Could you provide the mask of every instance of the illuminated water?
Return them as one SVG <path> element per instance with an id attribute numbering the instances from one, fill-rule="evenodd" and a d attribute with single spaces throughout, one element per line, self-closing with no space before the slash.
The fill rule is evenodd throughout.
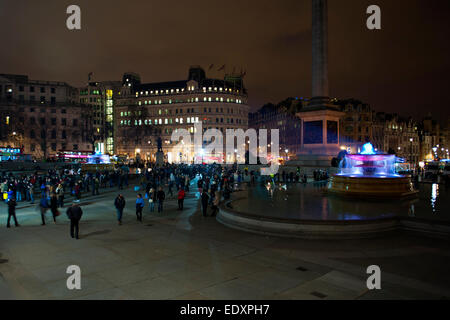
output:
<path id="1" fill-rule="evenodd" d="M 401 216 L 407 216 L 422 219 L 446 221 L 450 221 L 450 187 L 436 184 L 422 184 L 418 186 L 419 193 L 417 199 L 404 201 L 397 200 L 393 201 L 380 200 L 376 201 L 369 201 L 343 198 L 326 194 L 327 187 L 326 183 L 310 183 L 306 184 L 299 184 L 279 185 L 275 188 L 270 188 L 259 184 L 244 191 L 242 195 L 247 197 L 232 202 L 233 209 L 243 213 L 267 217 L 306 220 L 367 220 Z"/>
<path id="2" fill-rule="evenodd" d="M 362 177 L 366 178 L 368 177 L 383 178 L 390 177 L 388 178 L 402 177 L 396 173 L 395 168 L 395 163 L 397 159 L 395 155 L 385 154 L 377 154 L 374 150 L 372 144 L 366 143 L 363 147 L 361 154 L 347 154 L 340 163 L 340 171 L 337 175 L 353 177 Z"/>

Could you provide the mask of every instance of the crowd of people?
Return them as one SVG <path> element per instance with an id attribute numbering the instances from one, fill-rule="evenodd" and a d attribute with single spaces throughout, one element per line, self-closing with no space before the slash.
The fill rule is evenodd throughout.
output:
<path id="1" fill-rule="evenodd" d="M 259 172 L 251 171 L 246 168 L 240 171 L 237 166 L 205 165 L 167 164 L 159 168 L 152 163 L 144 166 L 136 167 L 130 175 L 130 168 L 123 166 L 110 171 L 83 172 L 74 168 L 68 169 L 54 169 L 44 172 L 22 173 L 13 174 L 3 172 L 0 177 L 1 181 L 0 189 L 3 201 L 7 203 L 8 209 L 7 227 L 9 228 L 11 219 L 19 227 L 15 211 L 17 205 L 22 202 L 29 202 L 34 205 L 36 198 L 42 225 L 46 225 L 46 214 L 49 210 L 54 224 L 69 196 L 73 203 L 68 208 L 66 213 L 71 221 L 71 236 L 78 239 L 78 222 L 82 215 L 80 201 L 83 194 L 90 193 L 94 196 L 99 195 L 101 190 L 112 189 L 116 188 L 120 193 L 114 198 L 114 205 L 118 224 L 121 225 L 126 204 L 125 198 L 121 190 L 128 187 L 132 175 L 134 190 L 137 194 L 134 202 L 137 221 L 142 222 L 146 206 L 150 214 L 156 211 L 163 214 L 166 199 L 174 199 L 177 203 L 178 210 L 184 210 L 184 201 L 188 193 L 192 192 L 200 203 L 202 216 L 216 216 L 219 210 L 220 201 L 229 199 L 232 192 L 238 188 L 243 181 L 254 185 L 259 178 Z M 273 181 L 294 182 L 306 182 L 306 175 L 298 171 L 289 173 L 283 172 L 269 178 Z"/>

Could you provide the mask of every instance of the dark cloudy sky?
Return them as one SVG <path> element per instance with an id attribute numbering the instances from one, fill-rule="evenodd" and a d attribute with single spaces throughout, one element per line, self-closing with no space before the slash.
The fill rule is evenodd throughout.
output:
<path id="1" fill-rule="evenodd" d="M 311 0 L 192 0 L 188 1 L 176 0 L 129 0 L 125 1 L 83 0 L 27 0 L 0 0 L 0 73 L 27 74 L 33 79 L 66 81 L 78 87 L 86 81 L 88 72 L 93 71 L 95 80 L 118 80 L 125 71 L 139 72 L 144 82 L 185 79 L 189 65 L 199 64 L 207 69 L 210 64 L 227 65 L 227 71 L 243 68 L 248 72 L 245 80 L 249 93 L 250 105 L 255 108 L 266 102 L 277 102 L 289 96 L 309 96 L 311 91 Z M 331 96 L 341 98 L 354 97 L 370 104 L 377 110 L 418 116 L 431 112 L 434 117 L 443 119 L 450 115 L 448 104 L 450 58 L 450 0 L 329 0 L 329 68 Z M 71 4 L 80 5 L 82 12 L 82 31 L 70 31 L 66 29 L 66 7 Z M 366 8 L 373 3 L 382 8 L 382 31 L 369 31 L 366 27 Z M 208 72 L 209 77 L 221 77 L 223 73 L 215 71 Z"/>

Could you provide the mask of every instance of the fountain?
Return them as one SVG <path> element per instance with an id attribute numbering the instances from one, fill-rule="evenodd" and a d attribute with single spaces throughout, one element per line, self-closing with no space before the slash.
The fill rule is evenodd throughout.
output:
<path id="1" fill-rule="evenodd" d="M 388 154 L 379 154 L 374 151 L 372 144 L 368 143 L 363 146 L 362 152 L 358 154 L 347 154 L 340 164 L 340 172 L 331 178 L 328 187 L 328 192 L 344 196 L 355 196 L 369 198 L 398 198 L 413 197 L 417 195 L 417 191 L 414 188 L 410 177 L 397 174 L 395 168 L 396 156 Z"/>

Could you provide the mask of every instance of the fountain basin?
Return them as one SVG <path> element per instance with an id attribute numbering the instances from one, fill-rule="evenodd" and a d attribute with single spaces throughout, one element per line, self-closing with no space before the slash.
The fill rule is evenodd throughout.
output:
<path id="1" fill-rule="evenodd" d="M 338 174 L 331 177 L 328 187 L 328 193 L 335 194 L 342 196 L 352 197 L 375 198 L 391 199 L 400 198 L 416 197 L 418 193 L 414 188 L 412 183 L 410 177 L 405 176 L 391 177 L 387 176 L 383 177 L 377 176 L 372 177 L 368 176 L 364 177 L 358 176 L 342 175 Z"/>
<path id="2" fill-rule="evenodd" d="M 340 165 L 340 173 L 333 176 L 330 180 L 327 192 L 349 197 L 380 198 L 399 198 L 414 197 L 419 193 L 415 190 L 410 177 L 397 174 L 395 168 L 396 156 L 389 154 L 379 154 L 375 152 L 371 144 L 369 142 L 363 146 L 363 152 L 360 154 L 347 154 Z"/>

